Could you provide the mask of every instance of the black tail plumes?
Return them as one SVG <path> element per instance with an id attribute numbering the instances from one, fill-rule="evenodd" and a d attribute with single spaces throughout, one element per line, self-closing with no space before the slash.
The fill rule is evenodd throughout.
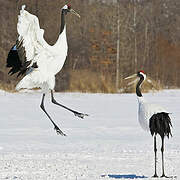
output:
<path id="1" fill-rule="evenodd" d="M 150 131 L 153 137 L 154 133 L 155 135 L 158 134 L 162 137 L 163 137 L 167 136 L 169 139 L 169 135 L 173 136 L 172 135 L 171 130 L 172 125 L 171 120 L 168 114 L 169 113 L 161 112 L 163 113 L 158 113 L 153 115 L 150 119 L 149 125 Z"/>
<path id="2" fill-rule="evenodd" d="M 21 62 L 19 58 L 18 53 L 16 49 L 16 45 L 14 46 L 13 46 L 9 52 L 7 59 L 7 63 L 6 67 L 7 67 L 11 68 L 8 74 L 12 74 L 11 75 L 18 72 L 20 70 L 21 66 Z"/>
<path id="3" fill-rule="evenodd" d="M 31 62 L 33 61 L 29 60 L 31 61 L 27 61 L 25 47 L 23 47 L 23 40 L 17 40 L 16 43 L 11 49 L 8 54 L 6 67 L 7 67 L 11 68 L 8 74 L 12 75 L 18 72 L 18 73 L 17 77 L 21 75 L 23 75 L 29 70 Z M 37 64 L 35 63 L 33 63 L 32 68 L 38 68 Z"/>

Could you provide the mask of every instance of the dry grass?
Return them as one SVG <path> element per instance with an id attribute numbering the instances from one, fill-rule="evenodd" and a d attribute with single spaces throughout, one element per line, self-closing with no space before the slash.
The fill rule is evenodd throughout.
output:
<path id="1" fill-rule="evenodd" d="M 112 78 L 108 75 L 101 74 L 97 72 L 93 72 L 88 70 L 81 70 L 77 71 L 71 71 L 70 74 L 70 87 L 69 91 L 74 92 L 78 91 L 79 92 L 83 92 L 100 93 L 115 93 L 116 91 L 115 87 L 112 81 Z"/>
<path id="2" fill-rule="evenodd" d="M 0 80 L 0 89 L 8 92 L 15 92 L 15 85 L 12 83 L 2 83 Z"/>
<path id="3" fill-rule="evenodd" d="M 98 72 L 94 72 L 87 70 L 79 70 L 77 71 L 71 71 L 70 74 L 70 86 L 69 91 L 74 92 L 81 92 L 100 93 L 116 93 L 115 83 L 116 82 L 111 79 L 113 79 L 109 74 L 105 74 L 105 75 Z M 142 88 L 142 92 L 147 93 L 145 92 L 154 91 L 158 91 L 162 89 L 163 89 L 163 85 L 158 82 L 157 82 L 154 80 L 149 78 L 143 83 Z M 120 93 L 135 93 L 136 87 L 136 83 L 131 83 L 134 79 L 127 80 L 121 79 L 120 82 Z"/>
<path id="4" fill-rule="evenodd" d="M 71 92 L 79 92 L 98 93 L 116 93 L 115 82 L 111 76 L 107 73 L 108 74 L 103 74 L 99 72 L 95 72 L 88 70 L 78 70 L 74 71 L 69 71 L 70 76 L 69 87 L 66 91 Z M 125 80 L 121 79 L 120 82 L 121 82 L 120 87 L 120 93 L 134 93 L 136 88 L 136 83 L 130 83 L 135 79 Z M 163 86 L 159 83 L 151 79 L 151 83 L 150 84 L 147 80 L 143 83 L 142 88 L 142 92 L 156 91 L 159 90 L 163 89 Z M 11 92 L 16 92 L 15 89 L 15 85 L 16 83 L 12 81 L 11 83 L 4 83 L 0 80 L 0 89 Z"/>

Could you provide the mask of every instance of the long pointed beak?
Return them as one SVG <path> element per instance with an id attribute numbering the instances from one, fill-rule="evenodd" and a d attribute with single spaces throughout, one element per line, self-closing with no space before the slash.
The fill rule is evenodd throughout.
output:
<path id="1" fill-rule="evenodd" d="M 70 9 L 70 12 L 80 18 L 80 16 L 77 12 L 72 9 Z"/>
<path id="2" fill-rule="evenodd" d="M 126 77 L 125 80 L 137 77 L 137 74 L 133 74 L 133 75 Z"/>

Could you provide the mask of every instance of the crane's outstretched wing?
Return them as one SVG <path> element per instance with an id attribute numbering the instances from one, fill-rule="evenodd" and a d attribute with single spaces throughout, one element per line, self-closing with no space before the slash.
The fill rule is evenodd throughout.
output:
<path id="1" fill-rule="evenodd" d="M 46 49 L 50 47 L 44 39 L 43 37 L 44 33 L 44 29 L 40 29 L 39 22 L 38 18 L 34 15 L 30 14 L 29 12 L 25 10 L 25 5 L 23 5 L 19 15 L 18 18 L 17 30 L 19 35 L 18 39 L 15 44 L 11 49 L 8 55 L 7 62 L 7 67 L 11 68 L 9 72 L 11 75 L 18 72 L 18 76 L 21 75 L 25 74 L 25 73 L 30 67 L 35 68 L 39 67 L 37 65 L 35 56 L 36 56 L 41 52 Z"/>

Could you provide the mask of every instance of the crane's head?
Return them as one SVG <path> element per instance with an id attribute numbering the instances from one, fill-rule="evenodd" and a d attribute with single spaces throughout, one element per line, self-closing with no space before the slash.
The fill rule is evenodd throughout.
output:
<path id="1" fill-rule="evenodd" d="M 140 71 L 139 72 L 138 70 L 137 75 L 139 78 L 143 78 L 145 80 L 146 79 L 146 75 L 144 71 L 142 70 Z"/>
<path id="2" fill-rule="evenodd" d="M 66 15 L 68 12 L 69 12 L 79 17 L 80 19 L 80 16 L 77 12 L 72 9 L 70 4 L 66 5 L 61 9 L 65 12 Z"/>

